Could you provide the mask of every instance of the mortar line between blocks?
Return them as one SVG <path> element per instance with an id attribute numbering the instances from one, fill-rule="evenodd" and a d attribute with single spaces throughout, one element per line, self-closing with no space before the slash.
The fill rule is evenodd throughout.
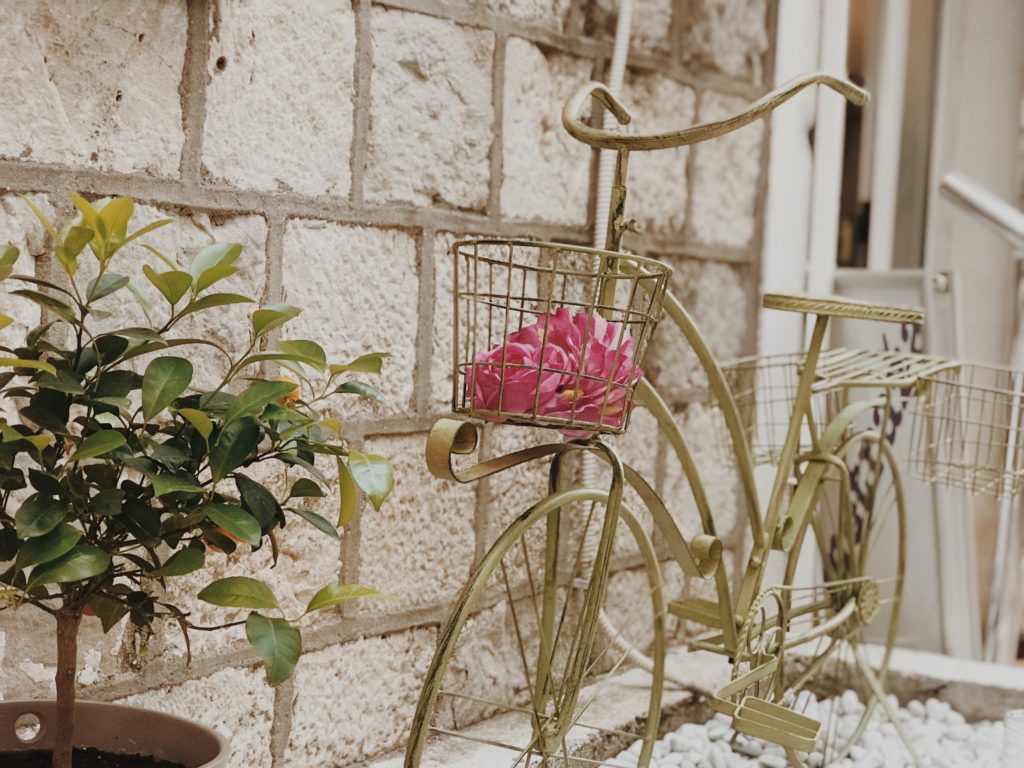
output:
<path id="1" fill-rule="evenodd" d="M 210 52 L 210 9 L 209 0 L 189 0 L 187 8 L 188 16 L 185 51 L 182 75 L 179 87 L 182 110 L 182 124 L 184 139 L 180 158 L 179 171 L 181 178 L 190 182 L 199 183 L 201 176 L 203 134 L 206 115 L 206 99 L 207 69 Z"/>
<path id="2" fill-rule="evenodd" d="M 419 280 L 418 287 L 418 319 L 416 345 L 416 361 L 414 367 L 414 397 L 413 408 L 415 414 L 425 414 L 430 410 L 432 401 L 433 341 L 436 330 L 434 326 L 436 319 L 435 307 L 437 299 L 436 290 L 435 244 L 437 232 L 431 228 L 424 228 L 418 233 L 417 254 Z"/>
<path id="3" fill-rule="evenodd" d="M 505 65 L 507 42 L 507 36 L 496 32 L 492 70 L 493 137 L 490 154 L 490 189 L 487 210 L 492 219 L 501 219 L 501 193 L 504 181 L 504 140 L 503 142 Z"/>
<path id="4" fill-rule="evenodd" d="M 370 123 L 370 111 L 372 107 L 372 96 L 371 92 L 373 63 L 372 48 L 372 5 L 370 0 L 353 0 L 353 7 L 355 11 L 355 73 L 353 85 L 353 133 L 350 158 L 351 166 L 351 182 L 350 197 L 355 202 L 361 202 L 364 197 L 364 179 L 367 165 Z"/>

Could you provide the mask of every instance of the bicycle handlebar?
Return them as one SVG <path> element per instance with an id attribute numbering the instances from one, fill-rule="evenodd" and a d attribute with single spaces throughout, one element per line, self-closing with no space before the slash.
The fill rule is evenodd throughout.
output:
<path id="1" fill-rule="evenodd" d="M 563 108 L 562 117 L 564 127 L 574 138 L 593 147 L 630 151 L 665 149 L 687 145 L 724 135 L 768 114 L 803 89 L 814 84 L 820 84 L 832 89 L 857 106 L 863 106 L 869 99 L 869 93 L 846 80 L 822 73 L 810 73 L 793 79 L 755 101 L 744 111 L 725 119 L 665 133 L 628 135 L 587 125 L 579 118 L 588 96 L 607 108 L 622 126 L 631 122 L 632 117 L 624 105 L 602 83 L 590 82 L 581 87 L 568 99 Z"/>

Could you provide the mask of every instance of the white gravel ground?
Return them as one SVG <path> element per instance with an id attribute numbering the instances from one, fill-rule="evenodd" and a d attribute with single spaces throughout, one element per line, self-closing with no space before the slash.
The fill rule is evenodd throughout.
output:
<path id="1" fill-rule="evenodd" d="M 930 699 L 924 702 L 912 701 L 899 711 L 901 724 L 927 768 L 1002 768 L 1003 723 L 988 721 L 969 723 L 946 702 Z M 703 724 L 688 723 L 656 742 L 650 768 L 787 768 L 788 763 L 781 747 L 736 733 L 729 726 L 730 719 L 722 714 Z M 913 764 L 893 725 L 887 719 L 881 707 L 877 707 L 858 745 L 852 748 L 848 757 L 829 764 L 837 768 L 912 768 Z M 801 693 L 795 709 L 821 721 L 823 725 L 819 737 L 819 748 L 823 746 L 826 728 L 838 729 L 840 734 L 853 732 L 865 707 L 856 693 L 848 690 L 840 697 L 819 701 L 810 693 Z M 640 746 L 639 742 L 604 763 L 603 768 L 636 768 Z M 806 765 L 817 768 L 823 765 L 822 752 L 814 752 L 806 757 Z"/>

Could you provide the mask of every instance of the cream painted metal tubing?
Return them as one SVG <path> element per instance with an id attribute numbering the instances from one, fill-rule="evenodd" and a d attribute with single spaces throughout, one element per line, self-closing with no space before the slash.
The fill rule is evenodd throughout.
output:
<path id="1" fill-rule="evenodd" d="M 664 149 L 688 145 L 722 136 L 765 116 L 808 86 L 818 84 L 831 88 L 856 105 L 861 106 L 868 102 L 868 93 L 850 82 L 825 73 L 811 73 L 793 79 L 755 101 L 745 110 L 731 117 L 669 132 L 654 134 L 626 134 L 590 127 L 579 118 L 588 97 L 592 97 L 612 112 L 621 125 L 629 124 L 632 118 L 628 111 L 604 85 L 592 82 L 581 87 L 565 104 L 562 115 L 564 128 L 577 140 L 594 147 L 627 151 L 642 151 Z"/>

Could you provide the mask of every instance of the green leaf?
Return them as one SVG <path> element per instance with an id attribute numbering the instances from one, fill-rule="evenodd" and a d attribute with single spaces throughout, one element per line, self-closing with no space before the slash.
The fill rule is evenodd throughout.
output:
<path id="1" fill-rule="evenodd" d="M 100 430 L 91 434 L 80 443 L 77 450 L 68 458 L 68 463 L 101 456 L 122 446 L 126 445 L 126 439 L 120 432 L 113 430 Z"/>
<path id="2" fill-rule="evenodd" d="M 262 485 L 243 474 L 235 474 L 234 479 L 244 505 L 254 516 L 260 524 L 262 530 L 266 530 L 272 527 L 274 523 L 278 518 L 280 507 L 273 494 Z"/>
<path id="3" fill-rule="evenodd" d="M 255 415 L 262 411 L 264 407 L 293 391 L 296 387 L 295 382 L 279 381 L 262 381 L 242 392 L 233 399 L 224 416 L 224 424 L 227 425 L 239 418 L 245 416 Z"/>
<path id="4" fill-rule="evenodd" d="M 233 243 L 223 243 L 208 246 L 198 253 L 192 261 L 188 269 L 190 276 L 198 283 L 200 276 L 210 268 L 223 265 L 227 266 L 233 264 L 242 252 L 242 245 Z"/>
<path id="5" fill-rule="evenodd" d="M 173 219 L 167 218 L 169 219 L 160 219 L 152 222 L 140 228 L 124 239 L 123 246 L 145 235 L 154 230 L 173 223 Z"/>
<path id="6" fill-rule="evenodd" d="M 290 355 L 294 355 L 297 360 L 308 363 L 319 371 L 326 370 L 326 353 L 320 345 L 310 340 L 294 339 L 296 340 L 284 340 L 278 343 L 278 350 Z"/>
<path id="7" fill-rule="evenodd" d="M 299 508 L 296 508 L 292 510 L 298 515 L 309 522 L 315 527 L 332 538 L 339 539 L 340 537 L 336 527 L 320 515 L 311 511 Z"/>
<path id="8" fill-rule="evenodd" d="M 0 367 L 29 368 L 41 370 L 45 371 L 51 374 L 56 374 L 56 368 L 51 364 L 44 361 L 29 359 L 23 359 L 11 357 L 0 357 Z"/>
<path id="9" fill-rule="evenodd" d="M 108 242 L 112 242 L 119 246 L 123 243 L 126 237 L 128 223 L 133 213 L 134 205 L 132 199 L 127 197 L 118 197 L 106 202 L 98 212 L 98 229 Z M 107 256 L 112 255 L 113 249 L 108 248 Z"/>
<path id="10" fill-rule="evenodd" d="M 78 256 L 85 247 L 94 237 L 94 232 L 90 228 L 78 226 L 72 226 L 68 231 L 64 238 L 63 244 L 64 258 L 72 261 L 76 260 Z"/>
<path id="11" fill-rule="evenodd" d="M 251 319 L 254 336 L 259 337 L 280 326 L 297 316 L 301 311 L 297 308 L 288 304 L 274 303 L 265 306 L 255 311 Z"/>
<path id="12" fill-rule="evenodd" d="M 203 505 L 202 511 L 211 522 L 232 534 L 242 541 L 254 546 L 259 544 L 262 536 L 261 526 L 254 516 L 241 508 L 225 504 L 212 503 Z"/>
<path id="13" fill-rule="evenodd" d="M 182 417 L 189 421 L 196 430 L 201 434 L 204 439 L 208 441 L 213 429 L 213 423 L 207 414 L 200 410 L 192 408 L 180 408 L 176 410 Z"/>
<path id="14" fill-rule="evenodd" d="M 20 250 L 12 244 L 8 243 L 1 248 L 0 249 L 0 266 L 7 267 L 13 267 L 17 260 L 20 254 Z"/>
<path id="15" fill-rule="evenodd" d="M 152 284 L 156 287 L 172 306 L 176 304 L 189 289 L 193 280 L 187 272 L 175 270 L 158 273 L 148 265 L 143 265 L 143 272 Z"/>
<path id="16" fill-rule="evenodd" d="M 82 537 L 82 532 L 68 524 L 62 523 L 45 535 L 30 539 L 23 544 L 17 558 L 17 565 L 19 569 L 55 560 L 70 551 Z"/>
<path id="17" fill-rule="evenodd" d="M 394 479 L 392 467 L 384 457 L 377 455 L 358 452 L 349 452 L 348 466 L 353 478 L 360 488 L 366 493 L 374 507 L 378 511 L 394 487 Z"/>
<path id="18" fill-rule="evenodd" d="M 180 313 L 181 317 L 197 312 L 220 306 L 243 303 L 256 303 L 253 299 L 238 294 L 228 293 L 214 293 L 191 301 Z"/>
<path id="19" fill-rule="evenodd" d="M 158 497 L 172 493 L 179 493 L 198 494 L 203 492 L 202 486 L 198 484 L 194 478 L 190 477 L 182 477 L 174 475 L 157 475 L 152 478 L 152 485 L 154 493 L 154 497 Z"/>
<path id="20" fill-rule="evenodd" d="M 178 270 L 178 264 L 160 251 L 154 247 L 148 244 L 142 244 L 142 247 L 154 255 L 172 270 Z"/>
<path id="21" fill-rule="evenodd" d="M 70 196 L 76 206 L 82 215 L 82 220 L 86 227 L 95 230 L 98 228 L 97 224 L 98 214 L 93 205 L 76 193 L 72 192 Z"/>
<path id="22" fill-rule="evenodd" d="M 20 289 L 10 292 L 12 295 L 16 295 L 26 299 L 70 322 L 74 322 L 76 318 L 74 311 L 69 305 L 61 301 L 41 292 L 29 289 Z"/>
<path id="23" fill-rule="evenodd" d="M 3 313 L 0 313 L 0 330 L 7 327 L 13 322 L 13 318 Z"/>
<path id="24" fill-rule="evenodd" d="M 217 282 L 231 276 L 239 271 L 238 267 L 231 265 L 221 264 L 209 268 L 203 271 L 195 281 L 193 289 L 194 293 L 199 293 Z"/>
<path id="25" fill-rule="evenodd" d="M 380 593 L 370 588 L 357 585 L 346 585 L 332 584 L 324 587 L 317 592 L 310 601 L 305 611 L 307 613 L 335 606 L 353 599 L 368 597 L 385 597 Z"/>
<path id="26" fill-rule="evenodd" d="M 159 577 L 179 576 L 187 574 L 203 568 L 205 564 L 205 551 L 198 547 L 188 547 L 174 553 L 164 564 L 161 568 L 152 571 L 151 575 Z"/>
<path id="27" fill-rule="evenodd" d="M 117 291 L 124 287 L 128 284 L 129 280 L 128 276 L 111 272 L 105 272 L 97 278 L 93 280 L 88 284 L 86 297 L 89 302 L 100 299 Z"/>
<path id="28" fill-rule="evenodd" d="M 251 645 L 257 649 L 263 659 L 266 670 L 268 683 L 272 686 L 278 685 L 289 679 L 302 651 L 302 643 L 300 631 L 281 618 L 266 618 L 257 613 L 251 613 L 246 622 L 246 635 Z"/>
<path id="29" fill-rule="evenodd" d="M 319 485 L 313 481 L 307 478 L 299 478 L 293 485 L 289 493 L 288 498 L 305 497 L 323 497 L 325 494 Z"/>
<path id="30" fill-rule="evenodd" d="M 122 602 L 102 595 L 95 595 L 88 603 L 89 606 L 100 620 L 102 629 L 104 633 L 108 632 L 112 628 L 130 611 L 129 607 Z"/>
<path id="31" fill-rule="evenodd" d="M 59 234 L 53 224 L 29 198 L 22 196 L 21 199 L 25 203 L 41 222 L 55 244 L 59 244 L 61 239 Z"/>
<path id="32" fill-rule="evenodd" d="M 259 426 L 252 418 L 243 418 L 223 427 L 211 446 L 209 462 L 212 475 L 215 482 L 225 477 L 232 471 L 241 465 L 257 446 L 261 433 Z"/>
<path id="33" fill-rule="evenodd" d="M 344 382 L 334 390 L 334 394 L 356 394 L 356 395 L 369 398 L 378 402 L 386 404 L 386 400 L 379 390 L 371 385 L 358 381 Z"/>
<path id="34" fill-rule="evenodd" d="M 344 365 L 330 365 L 330 371 L 332 375 L 337 375 L 344 372 L 358 372 L 380 374 L 382 370 L 383 364 L 385 359 L 391 356 L 390 353 L 383 352 L 365 354 Z"/>
<path id="35" fill-rule="evenodd" d="M 193 375 L 193 365 L 188 359 L 166 355 L 152 360 L 147 367 L 143 378 L 141 394 L 143 414 L 147 422 L 151 420 L 183 393 L 191 382 Z"/>
<path id="36" fill-rule="evenodd" d="M 82 581 L 99 575 L 107 571 L 111 563 L 109 555 L 101 549 L 88 545 L 78 545 L 56 560 L 37 566 L 31 573 L 26 589 L 46 584 Z"/>
<path id="37" fill-rule="evenodd" d="M 350 524 L 355 518 L 357 505 L 357 498 L 356 485 L 348 466 L 339 456 L 336 461 L 339 479 L 339 491 L 340 499 L 338 523 L 339 527 Z"/>
<path id="38" fill-rule="evenodd" d="M 247 577 L 226 577 L 211 583 L 198 593 L 198 597 L 205 602 L 218 606 L 257 609 L 274 609 L 278 607 L 278 602 L 272 591 L 261 581 Z"/>

